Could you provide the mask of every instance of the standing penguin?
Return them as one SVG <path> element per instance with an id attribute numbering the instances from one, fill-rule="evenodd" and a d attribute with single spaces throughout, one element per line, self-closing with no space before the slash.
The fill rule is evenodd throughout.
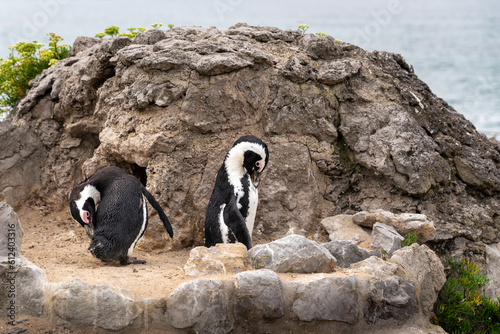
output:
<path id="1" fill-rule="evenodd" d="M 82 183 L 74 187 L 70 196 L 70 209 L 72 217 L 83 226 L 91 239 L 89 250 L 95 257 L 103 261 L 120 261 L 121 265 L 134 264 L 143 264 L 145 261 L 130 257 L 136 245 L 144 233 L 148 222 L 148 215 L 146 198 L 158 213 L 169 235 L 173 237 L 172 227 L 161 207 L 136 177 L 126 173 L 118 167 L 106 167 L 95 174 Z"/>
<path id="2" fill-rule="evenodd" d="M 207 209 L 205 224 L 205 247 L 211 247 L 218 243 L 231 243 L 242 242 L 249 250 L 252 246 L 251 239 L 258 202 L 258 187 L 260 175 L 267 165 L 269 156 L 267 145 L 255 136 L 243 136 L 237 140 L 227 154 L 223 163 L 218 172 L 214 188 Z"/>

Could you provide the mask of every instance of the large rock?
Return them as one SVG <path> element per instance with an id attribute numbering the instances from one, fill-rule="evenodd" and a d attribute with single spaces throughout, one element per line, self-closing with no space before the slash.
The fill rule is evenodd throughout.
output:
<path id="1" fill-rule="evenodd" d="M 234 244 L 218 244 L 214 247 L 209 248 L 202 246 L 196 247 L 191 250 L 188 260 L 184 267 L 185 274 L 191 277 L 214 274 L 231 274 L 240 272 L 249 269 L 248 254 L 246 246 L 240 243 Z"/>
<path id="2" fill-rule="evenodd" d="M 500 296 L 500 243 L 494 243 L 496 244 L 486 245 L 486 267 L 484 268 L 487 276 L 490 280 L 485 289 L 486 296 L 494 300 Z"/>
<path id="3" fill-rule="evenodd" d="M 245 328 L 252 328 L 255 323 L 261 320 L 270 321 L 283 317 L 285 313 L 283 295 L 281 288 L 279 276 L 271 270 L 263 269 L 264 270 L 248 271 L 235 275 L 236 294 L 234 304 L 234 313 L 238 322 L 246 324 Z"/>
<path id="4" fill-rule="evenodd" d="M 444 272 L 444 268 L 441 261 L 434 252 L 424 245 L 412 244 L 411 246 L 402 248 L 394 253 L 389 261 L 400 265 L 403 272 L 403 276 L 415 284 L 417 297 L 420 301 L 420 306 L 424 315 L 430 317 L 439 292 L 446 281 L 446 276 Z"/>
<path id="5" fill-rule="evenodd" d="M 229 311 L 230 305 L 228 291 L 224 286 L 223 281 L 214 279 L 200 279 L 190 282 L 184 283 L 173 292 L 168 298 L 168 305 L 167 312 L 169 321 L 173 327 L 180 329 L 190 328 L 199 333 L 229 333 L 233 328 L 232 317 Z"/>
<path id="6" fill-rule="evenodd" d="M 358 322 L 360 307 L 359 298 L 356 287 L 356 279 L 351 275 L 346 277 L 329 277 L 301 284 L 297 290 L 297 296 L 292 306 L 292 310 L 301 321 L 325 320 L 345 322 L 353 325 Z"/>
<path id="7" fill-rule="evenodd" d="M 404 239 L 393 227 L 380 223 L 376 223 L 373 225 L 372 240 L 370 248 L 374 250 L 386 251 L 389 256 L 393 254 L 397 250 L 401 248 L 401 243 Z"/>
<path id="8" fill-rule="evenodd" d="M 116 287 L 105 285 L 92 286 L 87 284 L 76 278 L 68 283 L 59 283 L 52 287 L 53 291 L 46 302 L 49 309 L 45 311 L 53 316 L 52 321 L 58 325 L 89 327 L 95 326 L 114 331 L 120 330 L 132 324 L 139 312 L 136 307 L 134 299 L 128 296 L 126 292 Z"/>
<path id="9" fill-rule="evenodd" d="M 406 213 L 396 214 L 380 209 L 375 210 L 364 211 L 356 213 L 352 217 L 352 221 L 359 225 L 372 228 L 375 223 L 382 223 L 393 227 L 400 235 L 405 236 L 409 233 L 415 235 L 420 243 L 424 243 L 430 240 L 434 239 L 434 235 L 436 230 L 434 222 L 428 220 L 426 216 L 422 214 Z"/>
<path id="10" fill-rule="evenodd" d="M 334 256 L 337 261 L 336 265 L 340 267 L 348 268 L 351 264 L 359 262 L 371 256 L 376 256 L 380 257 L 381 255 L 380 251 L 373 251 L 369 252 L 364 249 L 359 247 L 351 241 L 345 240 L 340 240 L 336 241 L 333 241 L 326 243 L 320 245 L 324 247 Z"/>
<path id="11" fill-rule="evenodd" d="M 302 236 L 298 235 L 291 235 L 284 238 L 265 244 L 255 246 L 249 251 L 248 256 L 255 268 L 264 268 L 283 273 L 308 273 L 329 272 L 333 271 L 337 260 L 324 248 L 317 243 Z"/>
<path id="12" fill-rule="evenodd" d="M 178 248 L 202 244 L 204 216 L 217 171 L 225 154 L 235 140 L 243 134 L 255 134 L 268 143 L 271 158 L 260 187 L 260 198 L 253 238 L 255 244 L 272 241 L 292 233 L 299 233 L 319 241 L 327 241 L 319 223 L 322 218 L 348 212 L 381 209 L 397 213 L 423 213 L 436 226 L 435 243 L 462 237 L 477 243 L 491 244 L 500 241 L 499 223 L 500 153 L 497 144 L 476 131 L 473 125 L 432 93 L 400 55 L 377 51 L 367 52 L 355 46 L 324 37 L 267 27 L 255 27 L 239 24 L 226 30 L 197 27 L 178 27 L 165 31 L 151 31 L 131 39 L 120 37 L 102 40 L 79 39 L 72 57 L 60 61 L 31 82 L 31 89 L 17 105 L 13 119 L 2 122 L 0 129 L 0 198 L 15 206 L 32 193 L 63 206 L 72 186 L 104 166 L 117 165 L 140 177 L 167 212 L 176 230 L 175 240 L 167 239 L 159 219 L 153 216 L 143 244 L 156 248 Z"/>
<path id="13" fill-rule="evenodd" d="M 328 217 L 322 220 L 321 224 L 325 229 L 329 235 L 330 241 L 339 241 L 344 240 L 353 242 L 358 245 L 362 245 L 365 247 L 367 247 L 371 241 L 371 235 L 361 227 L 355 224 L 351 215 L 341 214 L 343 215 L 337 215 L 332 217 Z"/>

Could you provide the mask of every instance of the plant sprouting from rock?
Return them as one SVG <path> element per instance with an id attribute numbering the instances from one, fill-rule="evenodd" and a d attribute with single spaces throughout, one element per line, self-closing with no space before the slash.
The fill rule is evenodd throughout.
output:
<path id="1" fill-rule="evenodd" d="M 401 246 L 403 247 L 407 246 L 411 246 L 413 243 L 417 242 L 417 237 L 414 235 L 410 233 L 407 233 L 405 239 L 401 241 Z"/>
<path id="2" fill-rule="evenodd" d="M 328 35 L 323 32 L 317 32 L 314 34 L 320 37 L 325 37 Z"/>
<path id="3" fill-rule="evenodd" d="M 298 27 L 298 28 L 302 35 L 305 35 L 306 32 L 309 28 L 309 26 L 305 24 L 300 24 Z"/>
<path id="4" fill-rule="evenodd" d="M 95 34 L 94 37 L 102 39 L 103 38 L 107 36 L 112 37 L 121 36 L 125 36 L 130 38 L 134 38 L 137 34 L 145 32 L 149 29 L 141 27 L 137 28 L 131 27 L 132 28 L 127 28 L 128 32 L 124 33 L 119 32 L 120 28 L 116 26 L 110 26 L 103 31 L 105 32 L 100 32 Z M 163 24 L 161 23 L 154 23 L 150 25 L 155 29 L 159 29 L 161 28 Z M 167 25 L 171 29 L 174 25 L 172 24 Z"/>

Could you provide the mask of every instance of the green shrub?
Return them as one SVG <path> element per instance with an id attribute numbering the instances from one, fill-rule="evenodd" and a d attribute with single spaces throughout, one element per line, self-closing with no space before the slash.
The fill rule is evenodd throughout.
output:
<path id="1" fill-rule="evenodd" d="M 453 259 L 449 259 L 448 262 L 451 268 L 451 272 L 444 286 L 435 305 L 435 324 L 440 325 L 443 329 L 449 333 L 483 333 L 500 334 L 500 298 L 496 301 L 490 299 L 482 295 L 482 287 L 490 281 L 485 275 L 480 272 L 480 268 L 475 263 L 463 260 L 459 262 Z"/>
<path id="2" fill-rule="evenodd" d="M 7 59 L 0 58 L 0 101 L 1 113 L 10 113 L 16 102 L 24 96 L 29 88 L 28 83 L 45 69 L 53 65 L 62 59 L 66 58 L 71 48 L 67 45 L 58 45 L 59 41 L 64 40 L 59 36 L 50 32 L 49 46 L 46 50 L 41 48 L 45 45 L 34 41 L 30 43 L 21 42 L 9 47 L 11 53 Z"/>

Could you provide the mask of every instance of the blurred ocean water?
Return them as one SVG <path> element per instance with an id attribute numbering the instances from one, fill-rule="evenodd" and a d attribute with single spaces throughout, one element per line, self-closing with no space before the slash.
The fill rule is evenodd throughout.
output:
<path id="1" fill-rule="evenodd" d="M 307 1 L 287 0 L 250 1 L 236 0 L 182 0 L 178 1 L 150 0 L 138 1 L 119 0 L 0 0 L 0 59 L 9 55 L 8 46 L 20 41 L 31 41 L 48 42 L 47 33 L 52 32 L 62 36 L 66 44 L 72 44 L 77 36 L 91 36 L 111 25 L 119 26 L 124 33 L 127 27 L 150 27 L 151 23 L 160 22 L 166 30 L 169 23 L 178 26 L 193 25 L 225 29 L 241 21 L 253 25 L 272 26 L 284 29 L 296 29 L 299 24 L 306 24 L 310 26 L 308 33 L 323 32 L 336 38 L 362 47 L 367 50 L 383 50 L 402 54 L 408 63 L 412 64 L 417 75 L 426 82 L 434 93 L 446 101 L 475 125 L 478 130 L 490 135 L 500 133 L 500 2 L 496 0 L 422 0 L 410 2 L 402 0 L 354 0 L 350 1 L 328 0 L 311 0 Z"/>

